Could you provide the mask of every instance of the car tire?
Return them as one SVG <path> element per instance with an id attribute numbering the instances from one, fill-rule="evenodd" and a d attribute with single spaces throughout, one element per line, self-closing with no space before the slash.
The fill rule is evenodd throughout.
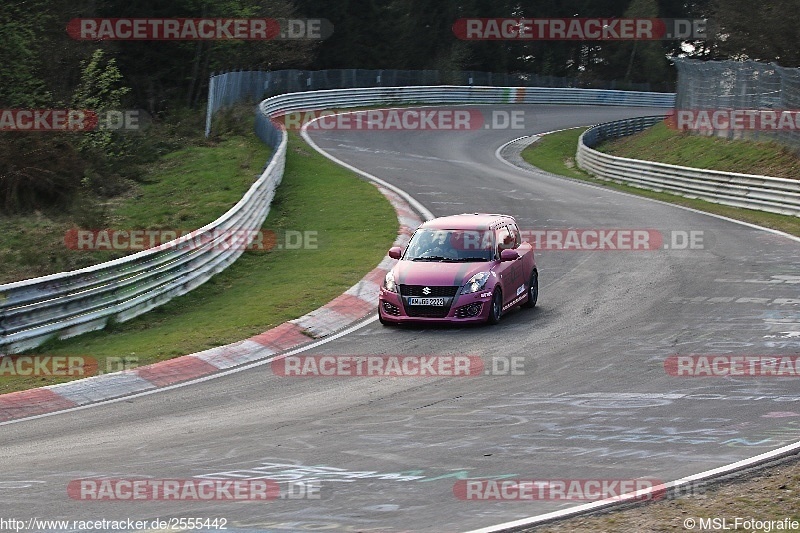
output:
<path id="1" fill-rule="evenodd" d="M 494 291 L 491 302 L 491 305 L 487 322 L 493 325 L 498 323 L 502 315 L 502 293 L 499 288 Z"/>
<path id="2" fill-rule="evenodd" d="M 528 297 L 527 301 L 523 305 L 523 307 L 528 308 L 532 308 L 536 305 L 538 298 L 538 273 L 536 270 L 532 270 L 531 276 L 527 292 Z"/>

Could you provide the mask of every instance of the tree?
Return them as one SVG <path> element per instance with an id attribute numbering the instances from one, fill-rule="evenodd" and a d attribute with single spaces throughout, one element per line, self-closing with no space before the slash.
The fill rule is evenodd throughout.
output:
<path id="1" fill-rule="evenodd" d="M 32 0 L 20 3 L 0 2 L 0 81 L 0 105 L 6 108 L 43 106 L 51 97 L 41 76 L 42 65 L 40 51 L 40 44 L 37 38 L 37 29 L 41 29 L 44 18 L 46 0 Z"/>
<path id="2" fill-rule="evenodd" d="M 72 104 L 75 109 L 88 110 L 96 114 L 102 119 L 106 111 L 120 111 L 123 106 L 123 99 L 130 92 L 130 88 L 122 86 L 122 75 L 117 67 L 115 59 L 105 60 L 105 54 L 101 49 L 97 49 L 89 60 L 83 63 L 80 83 L 75 91 Z M 81 138 L 77 145 L 84 151 L 98 151 L 107 156 L 114 156 L 113 150 L 114 138 L 110 129 L 102 129 L 103 124 L 98 124 L 98 128 L 94 131 L 86 132 Z"/>
<path id="3" fill-rule="evenodd" d="M 795 17 L 800 11 L 800 0 L 774 0 L 756 5 L 746 0 L 715 0 L 711 3 L 716 33 L 713 40 L 717 53 L 717 58 L 750 59 L 776 62 L 785 67 L 800 67 L 800 28 Z"/>
<path id="4" fill-rule="evenodd" d="M 606 65 L 605 74 L 608 78 L 621 80 L 627 84 L 646 82 L 656 84 L 673 78 L 674 74 L 671 70 L 667 58 L 669 50 L 664 41 L 644 41 L 637 40 L 608 43 L 604 44 Z M 632 0 L 623 14 L 623 18 L 659 18 L 659 7 L 656 0 Z"/>

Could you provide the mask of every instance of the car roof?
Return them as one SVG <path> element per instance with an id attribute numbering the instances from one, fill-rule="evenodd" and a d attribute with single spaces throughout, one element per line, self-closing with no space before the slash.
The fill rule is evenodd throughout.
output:
<path id="1" fill-rule="evenodd" d="M 502 225 L 516 222 L 511 215 L 479 213 L 465 213 L 463 214 L 440 217 L 424 223 L 419 227 L 437 229 L 453 229 L 476 230 L 485 230 L 494 229 Z"/>

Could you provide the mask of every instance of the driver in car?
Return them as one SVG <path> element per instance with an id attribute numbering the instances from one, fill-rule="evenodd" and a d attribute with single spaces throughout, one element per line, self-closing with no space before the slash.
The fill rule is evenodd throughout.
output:
<path id="1" fill-rule="evenodd" d="M 458 259 L 458 252 L 454 250 L 449 241 L 449 233 L 444 231 L 436 231 L 430 233 L 430 238 L 424 245 L 421 241 L 419 249 L 425 250 L 417 255 L 420 257 L 442 257 L 446 259 Z"/>

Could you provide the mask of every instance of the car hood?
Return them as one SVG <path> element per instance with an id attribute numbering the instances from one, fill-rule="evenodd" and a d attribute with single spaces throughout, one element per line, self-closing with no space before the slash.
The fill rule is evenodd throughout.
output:
<path id="1" fill-rule="evenodd" d="M 490 271 L 494 265 L 494 262 L 451 263 L 445 262 L 417 262 L 400 260 L 393 269 L 396 283 L 408 285 L 455 286 L 463 286 L 474 274 L 484 271 Z"/>

